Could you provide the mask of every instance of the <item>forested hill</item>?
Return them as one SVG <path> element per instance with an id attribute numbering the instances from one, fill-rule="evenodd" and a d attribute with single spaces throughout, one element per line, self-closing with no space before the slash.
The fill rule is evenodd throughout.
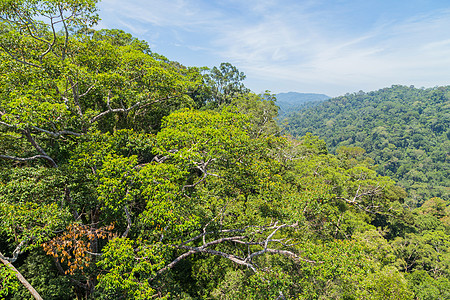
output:
<path id="1" fill-rule="evenodd" d="M 450 299 L 450 205 L 441 198 L 428 198 L 421 207 L 413 209 L 405 204 L 406 193 L 391 178 L 377 174 L 372 159 L 362 156 L 362 148 L 341 148 L 337 156 L 329 152 L 324 141 L 310 134 L 296 139 L 284 134 L 275 120 L 278 110 L 272 94 L 253 94 L 243 83 L 245 75 L 228 62 L 210 69 L 184 66 L 152 51 L 146 42 L 120 30 L 96 29 L 91 27 L 97 20 L 95 1 L 77 0 L 30 1 L 0 1 L 0 299 L 15 300 L 43 299 L 48 300 L 94 299 L 98 300 L 199 299 L 284 299 L 288 300 L 331 299 L 403 300 Z M 395 175 L 402 173 L 416 193 L 444 194 L 448 176 L 448 88 L 421 90 L 403 87 L 394 87 L 374 93 L 350 95 L 333 99 L 292 119 L 291 130 L 297 133 L 316 130 L 334 149 L 339 143 L 362 145 L 374 158 L 387 155 L 380 168 Z"/>
<path id="2" fill-rule="evenodd" d="M 297 111 L 303 108 L 316 105 L 325 100 L 330 99 L 330 97 L 324 94 L 306 93 L 290 92 L 282 93 L 276 94 L 277 101 L 276 103 L 280 108 L 279 114 L 279 118 L 281 119 L 285 118 L 288 114 L 292 112 Z"/>
<path id="3" fill-rule="evenodd" d="M 425 89 L 419 89 L 412 86 L 393 86 L 376 91 L 348 94 L 325 101 L 319 105 L 291 114 L 288 118 L 287 131 L 296 136 L 301 136 L 308 132 L 314 133 L 325 140 L 330 150 L 334 152 L 343 146 L 355 146 L 363 148 L 378 166 L 377 171 L 394 179 L 408 191 L 412 202 L 419 205 L 425 200 L 433 196 L 449 199 L 450 173 L 449 168 L 450 138 L 450 86 Z"/>

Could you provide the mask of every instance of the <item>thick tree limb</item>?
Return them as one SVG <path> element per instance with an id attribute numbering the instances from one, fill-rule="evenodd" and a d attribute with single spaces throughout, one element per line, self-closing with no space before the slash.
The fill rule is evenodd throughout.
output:
<path id="1" fill-rule="evenodd" d="M 168 270 L 173 268 L 174 266 L 185 258 L 197 252 L 195 250 L 191 250 L 181 255 L 174 260 L 166 266 L 163 268 L 157 271 L 157 275 L 159 275 Z M 155 277 L 149 280 L 149 281 L 153 281 L 156 277 L 155 275 Z"/>
<path id="2" fill-rule="evenodd" d="M 27 290 L 32 294 L 35 299 L 39 300 L 43 300 L 43 299 L 39 294 L 33 287 L 23 276 L 12 264 L 10 261 L 8 261 L 0 252 L 0 261 L 8 268 L 13 271 L 18 279 Z"/>
<path id="3" fill-rule="evenodd" d="M 26 243 L 26 242 L 24 239 L 23 241 L 19 243 L 19 244 L 15 249 L 13 252 L 13 254 L 12 258 L 10 258 L 3 256 L 0 252 L 0 258 L 4 259 L 12 263 L 14 263 L 17 259 L 19 255 L 23 253 L 22 248 Z"/>
<path id="4" fill-rule="evenodd" d="M 31 135 L 31 134 L 28 129 L 27 129 L 23 131 L 24 134 L 27 139 L 39 153 L 43 156 L 42 158 L 46 159 L 52 166 L 52 167 L 56 168 L 58 167 L 55 161 L 38 145 Z"/>

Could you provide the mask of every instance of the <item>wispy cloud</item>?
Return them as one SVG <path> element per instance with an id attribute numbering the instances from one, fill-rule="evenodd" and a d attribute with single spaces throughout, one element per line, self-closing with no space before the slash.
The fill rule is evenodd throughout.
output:
<path id="1" fill-rule="evenodd" d="M 220 40 L 222 45 L 230 44 L 234 45 L 219 52 L 224 56 L 245 66 L 250 77 L 288 79 L 292 82 L 290 89 L 295 89 L 296 82 L 299 89 L 314 83 L 321 83 L 324 89 L 334 86 L 329 93 L 338 94 L 357 89 L 375 89 L 394 84 L 414 84 L 420 86 L 449 85 L 450 65 L 450 34 L 447 29 L 450 28 L 450 12 L 446 11 L 388 24 L 379 25 L 365 32 L 350 36 L 334 35 L 332 26 L 323 31 L 323 28 L 311 27 L 307 31 L 291 26 L 286 21 L 278 20 L 282 25 L 276 26 L 277 22 L 268 23 L 252 29 L 245 30 L 238 34 L 227 36 L 228 40 Z M 280 63 L 279 51 L 284 54 Z M 232 43 L 235 39 L 239 43 Z"/>
<path id="2" fill-rule="evenodd" d="M 159 50 L 168 51 L 200 66 L 212 62 L 229 61 L 248 74 L 247 84 L 256 91 L 262 91 L 267 86 L 277 92 L 291 90 L 324 92 L 333 95 L 359 90 L 371 90 L 394 84 L 411 84 L 425 86 L 447 84 L 450 76 L 450 10 L 432 9 L 424 13 L 415 12 L 407 17 L 400 15 L 392 16 L 381 8 L 379 12 L 372 12 L 374 7 L 359 1 L 321 1 L 317 0 L 299 1 L 251 0 L 247 1 L 229 0 L 204 1 L 184 0 L 167 1 L 159 0 L 104 0 L 101 7 L 106 18 L 101 25 L 109 28 L 121 27 L 140 37 L 146 39 Z"/>

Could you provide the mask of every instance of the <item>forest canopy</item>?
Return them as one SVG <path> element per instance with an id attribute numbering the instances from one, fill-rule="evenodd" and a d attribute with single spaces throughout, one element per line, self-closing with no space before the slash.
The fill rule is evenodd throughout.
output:
<path id="1" fill-rule="evenodd" d="M 0 4 L 0 250 L 0 298 L 12 299 L 326 299 L 412 299 L 447 298 L 450 294 L 450 213 L 447 200 L 435 197 L 426 200 L 420 208 L 412 209 L 404 205 L 408 194 L 389 177 L 378 174 L 372 160 L 360 148 L 348 147 L 333 156 L 324 141 L 310 133 L 296 139 L 283 135 L 276 121 L 278 109 L 273 95 L 253 93 L 243 85 L 245 75 L 228 62 L 211 69 L 184 66 L 152 51 L 147 44 L 120 30 L 94 30 L 92 26 L 98 19 L 94 0 L 2 0 Z"/>
<path id="2" fill-rule="evenodd" d="M 372 158 L 377 165 L 377 170 L 380 174 L 390 176 L 409 192 L 409 204 L 414 207 L 419 206 L 430 197 L 440 197 L 448 201 L 450 200 L 450 167 L 449 163 L 450 143 L 450 87 L 440 87 L 424 89 L 402 86 L 391 87 L 368 93 L 361 92 L 337 97 L 313 107 L 293 113 L 287 119 L 287 132 L 297 136 L 304 136 L 308 131 L 324 139 L 332 152 L 346 152 L 346 147 L 358 147 L 364 149 L 368 157 Z"/>

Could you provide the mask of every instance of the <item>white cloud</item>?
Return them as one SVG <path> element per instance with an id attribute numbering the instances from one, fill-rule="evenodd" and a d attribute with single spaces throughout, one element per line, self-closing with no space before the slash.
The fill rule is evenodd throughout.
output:
<path id="1" fill-rule="evenodd" d="M 144 36 L 152 44 L 159 45 L 162 39 L 171 40 L 172 46 L 186 52 L 199 52 L 198 57 L 212 57 L 216 61 L 229 61 L 246 73 L 250 87 L 257 91 L 263 90 L 263 85 L 274 86 L 273 90 L 284 89 L 298 90 L 308 88 L 323 88 L 322 92 L 334 95 L 360 89 L 369 90 L 400 83 L 429 86 L 447 84 L 450 77 L 450 11 L 434 11 L 404 19 L 388 19 L 382 14 L 372 19 L 372 23 L 366 24 L 353 23 L 348 14 L 351 10 L 340 7 L 336 10 L 328 9 L 323 1 L 299 1 L 252 0 L 246 1 L 231 0 L 201 1 L 187 0 L 165 1 L 161 0 L 133 1 L 104 0 L 101 6 L 107 15 L 113 13 L 116 17 L 103 23 L 110 29 L 118 24 L 139 36 Z M 196 65 L 206 64 L 200 61 Z"/>
<path id="2" fill-rule="evenodd" d="M 333 34 L 332 22 L 328 22 L 329 28 L 325 31 L 313 26 L 307 31 L 294 26 L 286 20 L 278 20 L 279 24 L 271 22 L 228 35 L 226 40 L 219 40 L 222 45 L 232 45 L 219 53 L 245 66 L 250 76 L 256 76 L 266 80 L 269 76 L 276 80 L 289 79 L 293 84 L 291 88 L 295 90 L 295 82 L 301 87 L 320 82 L 325 88 L 332 87 L 328 93 L 336 95 L 356 86 L 366 90 L 375 89 L 394 84 L 410 84 L 430 86 L 450 84 L 450 32 L 450 15 L 448 11 L 418 17 L 401 22 L 378 25 L 372 29 L 359 35 L 347 37 Z"/>
<path id="3" fill-rule="evenodd" d="M 101 4 L 102 10 L 114 10 L 114 14 L 121 18 L 159 27 L 175 28 L 174 27 L 189 29 L 208 24 L 216 17 L 215 13 L 211 11 L 206 11 L 198 5 L 196 1 L 186 0 L 164 1 L 166 0 L 102 0 Z"/>

